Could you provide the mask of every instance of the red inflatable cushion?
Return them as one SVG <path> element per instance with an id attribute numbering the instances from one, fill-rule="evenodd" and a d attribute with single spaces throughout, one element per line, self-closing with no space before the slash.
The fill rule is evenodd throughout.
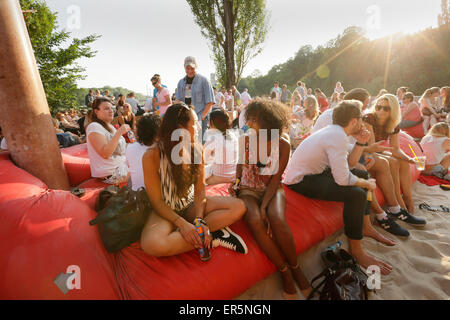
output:
<path id="1" fill-rule="evenodd" d="M 241 220 L 230 227 L 241 236 L 247 244 L 249 252 L 246 256 L 220 247 L 212 250 L 212 260 L 202 263 L 196 250 L 180 255 L 163 258 L 156 258 L 146 255 L 137 243 L 123 250 L 115 256 L 114 264 L 117 275 L 118 283 L 125 298 L 132 299 L 232 299 L 272 273 L 276 271 L 275 266 L 268 259 L 258 246 L 252 237 L 245 223 Z M 293 231 L 298 255 L 343 227 L 342 210 L 342 203 L 330 202 L 308 199 L 285 187 L 287 201 L 286 208 L 286 219 Z M 218 195 L 227 193 L 227 185 L 220 185 L 207 189 L 207 195 Z"/>
<path id="2" fill-rule="evenodd" d="M 103 247 L 97 231 L 87 223 L 97 214 L 82 201 L 66 191 L 49 191 L 41 181 L 15 166 L 9 161 L 0 161 L 0 240 L 2 244 L 0 251 L 0 299 L 116 299 L 120 296 L 114 276 L 111 259 Z M 81 289 L 72 290 L 65 294 L 52 282 L 60 273 L 64 273 L 70 265 L 79 265 L 81 273 Z"/>

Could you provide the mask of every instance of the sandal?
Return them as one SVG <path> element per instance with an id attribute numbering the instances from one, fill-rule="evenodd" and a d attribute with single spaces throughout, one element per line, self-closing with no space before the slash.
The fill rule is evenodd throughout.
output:
<path id="1" fill-rule="evenodd" d="M 429 211 L 436 212 L 446 212 L 446 213 L 450 212 L 450 208 L 442 205 L 433 207 L 424 202 L 419 205 L 419 209 L 425 210 L 423 209 L 425 209 Z"/>

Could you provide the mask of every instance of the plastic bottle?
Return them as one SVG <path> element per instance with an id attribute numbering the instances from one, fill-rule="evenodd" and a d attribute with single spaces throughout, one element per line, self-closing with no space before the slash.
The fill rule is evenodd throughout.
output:
<path id="1" fill-rule="evenodd" d="M 211 254 L 208 248 L 204 246 L 203 247 L 198 249 L 200 255 L 200 259 L 203 261 L 207 261 L 211 258 Z M 204 239 L 204 235 L 201 219 L 197 218 L 194 221 L 194 225 L 196 228 L 196 230 L 202 241 L 203 243 Z"/>
<path id="2" fill-rule="evenodd" d="M 341 241 L 337 241 L 337 242 L 327 247 L 328 250 L 332 250 L 333 251 L 342 246 L 342 242 Z"/>

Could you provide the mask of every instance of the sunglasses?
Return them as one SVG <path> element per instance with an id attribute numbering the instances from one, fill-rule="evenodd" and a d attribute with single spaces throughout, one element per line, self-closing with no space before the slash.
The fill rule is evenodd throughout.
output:
<path id="1" fill-rule="evenodd" d="M 390 106 L 386 106 L 376 105 L 375 107 L 376 111 L 380 111 L 382 109 L 386 112 L 387 112 L 391 111 L 391 107 Z"/>

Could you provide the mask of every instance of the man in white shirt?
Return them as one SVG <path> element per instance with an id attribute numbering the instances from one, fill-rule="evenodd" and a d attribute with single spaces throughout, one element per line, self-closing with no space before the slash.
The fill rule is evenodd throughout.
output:
<path id="1" fill-rule="evenodd" d="M 225 109 L 225 98 L 222 92 L 218 91 L 216 87 L 213 87 L 214 95 L 215 99 L 215 103 L 212 108 L 213 109 Z M 224 91 L 224 88 L 223 89 Z"/>
<path id="2" fill-rule="evenodd" d="M 361 241 L 366 230 L 365 215 L 369 214 L 366 190 L 374 192 L 376 188 L 375 179 L 368 179 L 367 172 L 360 171 L 353 174 L 348 168 L 347 136 L 353 136 L 357 139 L 358 147 L 366 143 L 370 137 L 369 131 L 362 128 L 362 115 L 361 111 L 362 103 L 356 100 L 342 101 L 334 110 L 333 117 L 333 124 L 319 131 L 305 139 L 295 151 L 287 167 L 285 177 L 283 182 L 296 192 L 310 198 L 334 201 L 344 202 L 343 214 L 344 218 L 344 231 L 349 240 L 349 246 L 350 252 L 356 260 L 362 267 L 366 268 L 372 265 L 377 265 L 380 269 L 382 274 L 388 274 L 393 270 L 390 265 L 369 255 L 363 250 Z"/>
<path id="3" fill-rule="evenodd" d="M 252 99 L 248 92 L 248 90 L 246 87 L 241 95 L 241 108 L 239 116 L 239 128 L 242 130 L 246 123 L 245 116 L 248 104 L 250 103 Z"/>
<path id="4" fill-rule="evenodd" d="M 362 167 L 365 165 L 364 171 L 369 170 L 378 179 L 378 183 L 385 197 L 389 212 L 393 212 L 395 214 L 400 213 L 402 209 L 398 203 L 395 193 L 395 189 L 391 175 L 388 161 L 384 158 L 379 157 L 374 153 L 378 152 L 391 151 L 392 148 L 385 147 L 381 145 L 384 141 L 377 142 L 369 146 L 357 147 L 355 137 L 349 136 L 348 150 L 350 154 L 348 160 L 350 168 L 357 166 Z M 379 204 L 375 194 L 374 194 L 371 206 L 376 215 L 375 220 L 379 226 L 388 232 L 394 235 L 403 237 L 407 237 L 411 234 L 395 222 L 395 220 L 389 217 Z M 359 100 L 362 104 L 362 111 L 370 103 L 370 94 L 365 88 L 354 88 L 345 95 L 344 100 Z M 333 123 L 333 116 L 334 108 L 325 111 L 317 120 L 311 131 L 312 134 Z M 365 164 L 365 158 L 361 155 L 365 152 L 372 155 L 372 163 Z"/>
<path id="5" fill-rule="evenodd" d="M 282 91 L 280 87 L 279 88 L 279 83 L 277 80 L 274 84 L 274 87 L 270 90 L 270 94 L 271 96 L 272 92 L 275 92 L 275 99 L 278 101 L 280 101 Z"/>
<path id="6" fill-rule="evenodd" d="M 245 88 L 242 93 L 241 96 L 241 103 L 244 107 L 248 105 L 252 99 L 249 93 L 248 92 L 248 88 Z"/>

